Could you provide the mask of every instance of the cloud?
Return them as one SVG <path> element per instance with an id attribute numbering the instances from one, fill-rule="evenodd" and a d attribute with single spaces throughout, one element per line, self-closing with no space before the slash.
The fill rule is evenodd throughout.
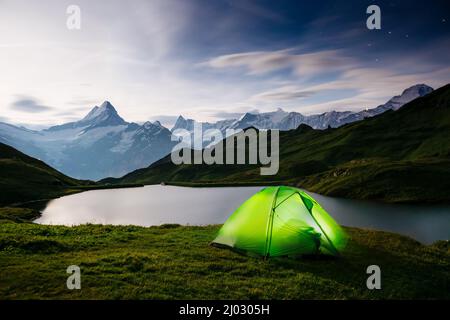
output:
<path id="1" fill-rule="evenodd" d="M 402 73 L 394 70 L 379 68 L 359 68 L 347 71 L 338 79 L 304 89 L 315 91 L 323 95 L 325 95 L 332 90 L 353 90 L 353 93 L 345 97 L 337 98 L 332 94 L 325 101 L 317 102 L 311 102 L 304 104 L 297 104 L 297 109 L 306 114 L 311 114 L 325 112 L 330 110 L 347 111 L 358 111 L 367 108 L 374 108 L 396 95 L 401 94 L 405 88 L 421 83 L 424 83 L 433 87 L 438 88 L 448 82 L 448 74 L 450 74 L 450 67 L 437 70 L 431 70 L 428 72 L 413 74 L 406 72 Z"/>
<path id="2" fill-rule="evenodd" d="M 203 109 L 198 111 L 198 113 L 206 115 L 210 120 L 214 119 L 215 121 L 220 120 L 233 119 L 237 119 L 244 115 L 246 113 L 248 113 L 257 114 L 261 112 L 255 108 L 251 107 L 247 106 L 243 106 L 230 108 L 227 108 L 228 111 L 217 111 L 217 109 Z"/>
<path id="3" fill-rule="evenodd" d="M 242 116 L 245 113 L 233 112 L 225 112 L 224 111 L 220 112 L 213 113 L 210 115 L 216 118 L 225 119 L 236 119 Z"/>
<path id="4" fill-rule="evenodd" d="M 305 90 L 296 86 L 290 85 L 292 86 L 286 86 L 282 87 L 255 95 L 249 99 L 251 100 L 258 101 L 287 101 L 304 98 L 311 97 L 318 92 L 314 90 Z"/>
<path id="5" fill-rule="evenodd" d="M 332 110 L 345 111 L 358 111 L 367 108 L 373 108 L 381 104 L 386 102 L 395 95 L 401 94 L 404 89 L 419 83 L 425 83 L 436 88 L 445 83 L 443 80 L 450 72 L 449 68 L 417 74 L 412 74 L 405 72 L 380 68 L 356 68 L 343 72 L 340 76 L 335 79 L 314 85 L 294 86 L 285 86 L 262 92 L 253 96 L 249 100 L 250 103 L 262 103 L 266 105 L 273 105 L 273 101 L 282 101 L 297 111 L 307 114 L 316 114 Z"/>
<path id="6" fill-rule="evenodd" d="M 342 50 L 326 50 L 304 53 L 294 53 L 294 49 L 284 49 L 286 50 L 270 51 L 248 52 L 224 55 L 213 58 L 203 64 L 213 68 L 219 69 L 232 68 L 245 68 L 250 75 L 258 75 L 288 69 L 298 76 L 310 76 L 317 75 L 328 72 L 341 71 L 353 66 L 358 62 L 350 57 L 346 56 Z"/>
<path id="7" fill-rule="evenodd" d="M 66 104 L 78 106 L 83 106 L 85 107 L 90 106 L 88 107 L 93 106 L 99 103 L 99 100 L 95 99 L 91 99 L 79 98 L 80 99 L 75 99 L 71 101 L 70 101 Z"/>
<path id="8" fill-rule="evenodd" d="M 17 111 L 35 113 L 37 113 L 49 111 L 55 109 L 52 107 L 40 104 L 39 101 L 32 97 L 28 96 L 18 96 L 18 99 L 12 103 L 11 108 Z"/>
<path id="9" fill-rule="evenodd" d="M 52 114 L 54 116 L 59 117 L 57 118 L 64 117 L 76 117 L 81 118 L 83 113 L 86 114 L 88 113 L 88 110 L 84 109 L 85 108 L 81 109 L 82 108 L 74 110 L 69 110 L 59 111 Z"/>

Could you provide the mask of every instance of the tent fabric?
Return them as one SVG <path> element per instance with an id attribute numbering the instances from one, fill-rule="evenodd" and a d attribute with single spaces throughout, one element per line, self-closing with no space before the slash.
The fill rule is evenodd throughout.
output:
<path id="1" fill-rule="evenodd" d="M 339 255 L 340 251 L 344 249 L 347 241 L 347 237 L 343 230 L 323 208 L 310 196 L 305 192 L 297 188 L 282 186 L 278 187 L 268 187 L 263 189 L 244 202 L 229 218 L 219 231 L 218 235 L 212 243 L 216 245 L 225 246 L 267 257 L 284 256 L 322 253 L 332 255 Z"/>

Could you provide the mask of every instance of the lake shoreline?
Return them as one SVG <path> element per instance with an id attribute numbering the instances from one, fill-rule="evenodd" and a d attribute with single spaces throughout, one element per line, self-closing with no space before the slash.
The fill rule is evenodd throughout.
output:
<path id="1" fill-rule="evenodd" d="M 385 200 L 387 199 L 368 198 L 348 197 L 325 193 L 318 192 L 313 189 L 312 190 L 302 187 L 297 183 L 291 183 L 284 181 L 274 181 L 242 182 L 238 183 L 234 182 L 226 183 L 228 182 L 201 182 L 165 181 L 160 183 L 155 183 L 143 184 L 146 186 L 162 185 L 183 187 L 200 188 L 240 187 L 261 186 L 259 187 L 272 186 L 286 186 L 295 187 L 310 192 L 321 194 L 321 195 L 350 200 L 365 201 L 384 204 L 408 204 L 421 206 L 434 205 L 445 205 L 450 204 L 450 201 L 431 201 L 415 200 L 393 199 Z"/>
<path id="2" fill-rule="evenodd" d="M 65 190 L 63 195 L 49 199 L 34 200 L 20 203 L 13 204 L 8 206 L 0 207 L 0 219 L 4 216 L 8 217 L 12 209 L 19 213 L 23 209 L 22 213 L 16 214 L 13 220 L 20 222 L 29 221 L 36 223 L 46 223 L 37 221 L 43 217 L 44 211 L 50 202 L 62 199 L 67 196 L 71 196 L 85 193 L 85 191 L 117 190 L 134 189 L 141 189 L 147 187 L 176 187 L 192 189 L 203 189 L 210 188 L 214 189 L 227 188 L 258 187 L 263 187 L 273 185 L 281 185 L 276 181 L 269 182 L 264 184 L 257 182 L 229 183 L 208 183 L 174 182 L 169 181 L 161 184 L 152 184 L 146 185 L 142 184 L 102 185 L 94 185 L 75 187 Z M 354 201 L 361 204 L 379 206 L 404 206 L 413 205 L 418 208 L 427 209 L 441 206 L 444 204 L 438 203 L 431 204 L 403 202 L 395 203 L 389 203 L 373 200 L 345 199 L 347 198 L 331 197 L 341 201 Z M 412 237 L 418 239 L 413 235 L 407 233 L 378 226 L 367 226 L 349 223 L 348 221 L 338 223 L 358 228 L 368 228 L 374 230 L 388 231 L 403 235 Z M 209 221 L 209 223 L 180 223 L 183 225 L 206 225 L 210 223 L 223 223 L 225 218 L 221 220 Z M 440 237 L 432 240 L 424 240 L 419 238 L 418 241 L 427 244 L 440 240 L 449 240 L 444 237 Z M 139 223 L 126 223 L 112 223 L 115 225 L 130 225 L 143 226 Z M 56 222 L 49 225 L 64 225 L 66 224 Z M 166 222 L 159 223 L 145 224 L 143 225 L 159 225 Z M 367 215 L 365 210 L 361 210 L 361 216 Z M 316 197 L 322 197 L 323 195 L 311 193 Z M 88 221 L 84 223 L 99 223 L 94 219 L 92 222 Z M 84 224 L 83 223 L 75 223 L 72 225 L 77 225 Z M 333 215 L 335 212 L 332 210 L 329 212 Z M 230 210 L 223 210 L 231 214 Z M 393 217 L 398 216 L 395 211 Z M 106 221 L 101 224 L 109 224 Z M 8 212 L 3 215 L 2 212 Z M 438 229 L 442 229 L 438 225 Z M 412 213 L 411 217 L 415 216 Z M 178 221 L 173 222 L 178 224 Z M 304 190 L 310 193 L 308 190 Z"/>
<path id="3" fill-rule="evenodd" d="M 150 185 L 140 188 L 132 188 L 105 190 L 94 190 L 84 193 L 79 193 L 57 199 L 49 202 L 45 208 L 41 208 L 42 215 L 33 222 L 41 224 L 72 226 L 86 224 L 153 226 L 170 223 L 199 226 L 224 223 L 233 212 L 250 197 L 261 190 L 264 186 L 232 186 L 213 187 L 207 186 L 196 188 L 177 185 Z M 352 200 L 325 196 L 308 192 L 340 225 L 392 232 L 411 237 L 426 244 L 439 240 L 448 239 L 448 235 L 450 206 L 445 205 L 427 206 L 420 206 L 408 204 L 389 204 L 363 200 Z"/>

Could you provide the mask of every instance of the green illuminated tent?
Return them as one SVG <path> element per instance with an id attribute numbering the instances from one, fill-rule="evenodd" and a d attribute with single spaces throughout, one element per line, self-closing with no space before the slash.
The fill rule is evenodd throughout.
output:
<path id="1" fill-rule="evenodd" d="M 268 187 L 261 190 L 246 201 L 233 213 L 222 227 L 212 244 L 218 246 L 225 246 L 266 257 L 322 253 L 334 255 L 339 255 L 339 251 L 345 247 L 347 237 L 342 229 L 316 201 L 302 190 L 295 188 L 281 186 L 283 187 Z"/>

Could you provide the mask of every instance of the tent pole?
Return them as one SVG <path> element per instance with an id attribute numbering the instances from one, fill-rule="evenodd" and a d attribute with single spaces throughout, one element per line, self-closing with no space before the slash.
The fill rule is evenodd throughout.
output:
<path id="1" fill-rule="evenodd" d="M 322 231 L 330 245 L 333 249 L 338 257 L 339 255 L 340 257 L 340 253 L 335 247 L 321 226 L 317 221 L 312 213 L 312 207 L 311 210 L 309 209 L 300 193 L 297 193 L 300 197 L 305 206 L 308 210 L 308 211 L 315 222 L 320 229 Z"/>
<path id="2" fill-rule="evenodd" d="M 267 224 L 266 233 L 265 253 L 265 260 L 268 259 L 269 255 L 271 242 L 272 236 L 273 223 L 274 209 L 274 205 L 276 202 L 277 197 L 280 187 L 278 186 L 273 199 Z"/>

